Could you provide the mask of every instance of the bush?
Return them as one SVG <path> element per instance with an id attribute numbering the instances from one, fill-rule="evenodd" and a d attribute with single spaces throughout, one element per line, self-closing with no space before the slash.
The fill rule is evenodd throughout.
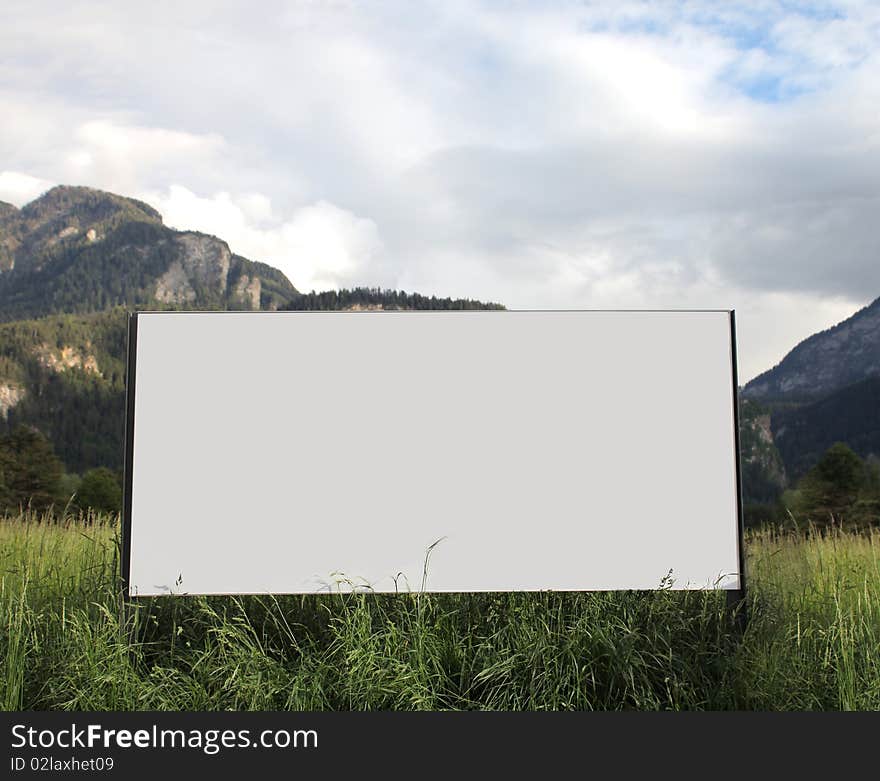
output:
<path id="1" fill-rule="evenodd" d="M 100 512 L 111 513 L 120 512 L 122 504 L 122 486 L 116 473 L 105 466 L 86 471 L 82 478 L 76 498 L 76 502 L 81 509 L 90 509 Z"/>

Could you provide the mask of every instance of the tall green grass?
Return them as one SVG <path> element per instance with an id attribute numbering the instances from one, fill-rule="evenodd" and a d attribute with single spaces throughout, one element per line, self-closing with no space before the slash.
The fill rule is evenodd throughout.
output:
<path id="1" fill-rule="evenodd" d="M 880 560 L 877 535 L 839 531 L 802 533 L 765 530 L 748 537 L 749 624 L 741 636 L 732 623 L 722 594 L 706 592 L 483 594 L 346 594 L 264 598 L 181 597 L 145 600 L 123 609 L 117 589 L 117 525 L 114 518 L 69 519 L 61 524 L 27 515 L 0 520 L 0 702 L 5 709 L 196 709 L 532 709 L 880 709 Z"/>

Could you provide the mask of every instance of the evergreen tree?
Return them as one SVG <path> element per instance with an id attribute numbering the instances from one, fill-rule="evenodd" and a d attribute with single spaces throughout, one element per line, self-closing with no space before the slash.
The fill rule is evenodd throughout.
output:
<path id="1" fill-rule="evenodd" d="M 21 425 L 15 427 L 9 435 L 0 438 L 0 501 L 9 511 L 25 506 L 37 511 L 43 511 L 56 502 L 60 493 L 63 465 L 56 456 L 49 440 L 36 429 Z"/>
<path id="2" fill-rule="evenodd" d="M 832 516 L 842 518 L 848 515 L 858 500 L 861 492 L 867 481 L 867 476 L 865 464 L 854 451 L 845 444 L 838 442 L 826 451 L 818 463 L 802 480 L 799 485 L 801 509 L 815 521 L 822 521 Z"/>

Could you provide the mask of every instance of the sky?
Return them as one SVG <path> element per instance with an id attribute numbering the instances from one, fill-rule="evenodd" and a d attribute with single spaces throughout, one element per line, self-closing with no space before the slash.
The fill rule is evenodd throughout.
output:
<path id="1" fill-rule="evenodd" d="M 170 227 L 215 233 L 237 253 L 278 267 L 303 291 L 366 285 L 501 302 L 509 308 L 736 308 L 740 378 L 745 381 L 776 363 L 798 341 L 847 317 L 880 295 L 880 4 L 869 2 L 456 2 L 314 2 L 53 2 L 5 0 L 0 37 L 0 199 L 21 206 L 55 184 L 88 185 L 143 199 L 158 209 Z"/>

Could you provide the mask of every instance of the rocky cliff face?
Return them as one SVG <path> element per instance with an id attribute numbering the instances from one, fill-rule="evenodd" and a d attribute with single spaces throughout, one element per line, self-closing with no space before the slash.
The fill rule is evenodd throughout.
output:
<path id="1" fill-rule="evenodd" d="M 748 383 L 742 391 L 746 398 L 769 401 L 806 402 L 815 400 L 868 377 L 880 375 L 880 298 L 848 319 L 830 329 L 812 336 L 800 343 L 776 366 Z"/>
<path id="2" fill-rule="evenodd" d="M 863 458 L 880 456 L 880 377 L 870 377 L 835 392 L 811 404 L 782 408 L 772 415 L 774 441 L 786 464 L 789 475 L 794 479 L 802 477 L 835 442 L 844 442 Z"/>
<path id="3" fill-rule="evenodd" d="M 86 372 L 101 375 L 96 356 L 90 351 L 91 345 L 87 344 L 85 349 L 81 350 L 74 346 L 66 345 L 59 348 L 54 348 L 46 342 L 36 345 L 33 352 L 38 362 L 42 367 L 58 373 L 71 369 L 81 369 Z"/>
<path id="4" fill-rule="evenodd" d="M 260 276 L 250 276 L 246 274 L 242 274 L 235 284 L 232 296 L 236 301 L 241 303 L 247 309 L 260 309 L 261 291 L 262 288 Z"/>
<path id="5" fill-rule="evenodd" d="M 743 477 L 744 498 L 747 504 L 760 504 L 771 503 L 787 487 L 787 476 L 783 460 L 776 446 L 771 428 L 771 417 L 766 410 L 753 401 L 743 400 L 740 409 L 740 436 Z"/>
<path id="6" fill-rule="evenodd" d="M 194 304 L 199 297 L 198 290 L 210 296 L 224 297 L 227 292 L 227 284 L 232 256 L 228 246 L 223 242 L 213 237 L 192 233 L 185 233 L 175 237 L 176 252 L 177 256 L 156 284 L 156 299 L 162 303 L 181 304 Z"/>
<path id="7" fill-rule="evenodd" d="M 25 390 L 22 386 L 12 382 L 6 381 L 0 381 L 0 418 L 4 421 L 8 420 L 9 412 L 24 399 L 26 394 Z"/>

